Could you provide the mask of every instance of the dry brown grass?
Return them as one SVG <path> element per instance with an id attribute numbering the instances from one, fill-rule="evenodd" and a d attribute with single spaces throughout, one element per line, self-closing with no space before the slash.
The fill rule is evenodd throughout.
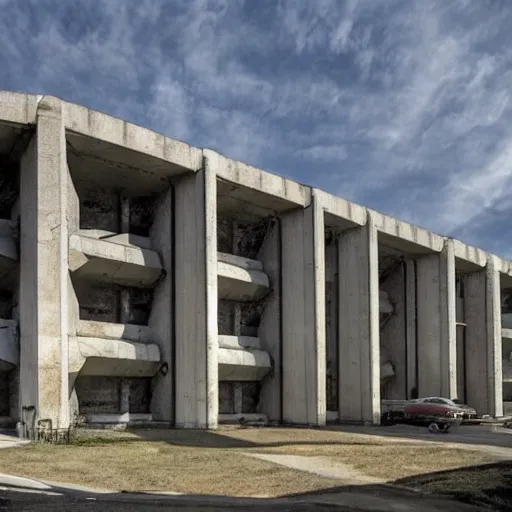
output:
<path id="1" fill-rule="evenodd" d="M 265 461 L 243 456 L 243 452 L 273 453 L 325 457 L 348 465 L 365 475 L 390 481 L 415 475 L 491 462 L 491 458 L 484 453 L 450 448 L 434 444 L 406 443 L 392 439 L 340 432 L 309 429 L 268 428 L 264 429 L 223 429 L 216 432 L 181 430 L 145 430 L 134 432 L 89 431 L 72 446 L 35 445 L 2 451 L 0 462 L 0 472 L 41 479 L 65 482 L 106 489 L 139 491 L 146 490 L 240 496 L 276 496 L 317 490 L 343 485 L 340 481 L 290 469 Z"/>
<path id="2" fill-rule="evenodd" d="M 122 441 L 113 443 L 94 443 L 82 446 L 61 446 L 39 445 L 3 450 L 0 462 L 0 472 L 45 480 L 77 484 L 97 488 L 116 490 L 144 491 L 148 490 L 238 496 L 273 496 L 324 489 L 338 485 L 337 481 L 289 469 L 264 461 L 256 460 L 230 450 L 211 448 L 178 446 L 159 441 Z"/>

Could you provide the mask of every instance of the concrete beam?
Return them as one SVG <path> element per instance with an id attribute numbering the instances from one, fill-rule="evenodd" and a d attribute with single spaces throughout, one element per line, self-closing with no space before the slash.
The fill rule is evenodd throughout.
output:
<path id="1" fill-rule="evenodd" d="M 79 320 L 77 323 L 77 336 L 117 340 L 125 339 L 123 340 L 145 343 L 150 343 L 154 341 L 154 334 L 151 328 L 147 326 L 95 321 Z"/>
<path id="2" fill-rule="evenodd" d="M 281 219 L 282 247 L 282 364 L 283 421 L 289 423 L 316 425 L 324 425 L 326 420 L 326 379 L 325 284 L 324 227 L 323 211 L 317 201 L 313 199 L 312 205 L 305 209 L 299 209 L 283 214 Z"/>
<path id="3" fill-rule="evenodd" d="M 205 169 L 191 176 L 185 176 L 175 183 L 175 321 L 176 343 L 175 352 L 176 396 L 176 426 L 191 428 L 216 428 L 218 419 L 218 364 L 217 313 L 218 295 L 217 291 L 216 176 L 210 167 L 209 158 L 205 157 Z"/>
<path id="4" fill-rule="evenodd" d="M 20 406 L 35 406 L 36 418 L 51 419 L 55 427 L 65 428 L 69 425 L 68 386 L 68 224 L 77 213 L 68 206 L 68 172 L 66 156 L 66 146 L 61 102 L 55 98 L 46 96 L 39 102 L 37 110 L 37 130 L 22 159 L 20 183 L 21 237 L 20 301 Z"/>
<path id="5" fill-rule="evenodd" d="M 418 390 L 419 396 L 442 396 L 448 398 L 455 398 L 457 393 L 457 384 L 456 367 L 457 363 L 456 346 L 456 327 L 455 260 L 453 241 L 447 238 L 442 253 L 422 257 L 417 260 L 417 344 L 418 374 Z"/>
<path id="6" fill-rule="evenodd" d="M 376 424 L 380 423 L 380 357 L 379 334 L 379 292 L 377 229 L 371 214 L 366 225 L 343 233 L 338 242 L 339 288 L 338 320 L 339 324 L 339 359 L 338 382 L 339 420 L 344 421 Z"/>
<path id="7" fill-rule="evenodd" d="M 111 147 L 104 146 L 105 152 L 110 154 L 109 160 L 130 163 L 130 155 L 134 153 L 141 153 L 185 170 L 197 171 L 202 165 L 202 151 L 182 142 L 125 121 L 85 107 L 63 101 L 64 119 L 66 130 L 91 138 L 97 147 L 99 141 L 106 142 L 124 149 L 124 153 Z M 156 162 L 150 166 L 155 169 L 159 164 Z"/>
<path id="8" fill-rule="evenodd" d="M 36 113 L 39 98 L 35 95 L 8 91 L 0 91 L 0 120 L 18 124 L 36 124 Z"/>

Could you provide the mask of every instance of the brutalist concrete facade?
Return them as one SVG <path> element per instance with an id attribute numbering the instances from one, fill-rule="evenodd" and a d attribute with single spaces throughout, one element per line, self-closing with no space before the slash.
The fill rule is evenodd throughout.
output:
<path id="1" fill-rule="evenodd" d="M 52 97 L 0 92 L 0 415 L 5 423 L 50 421 L 54 429 L 77 423 L 106 424 L 149 422 L 178 427 L 214 428 L 222 421 L 255 420 L 272 423 L 322 425 L 329 421 L 379 423 L 381 399 L 405 399 L 428 395 L 454 396 L 471 404 L 481 413 L 501 416 L 510 397 L 512 324 L 507 307 L 512 286 L 512 266 L 508 261 L 318 190 L 226 158 L 211 150 L 194 148 L 132 124 Z"/>

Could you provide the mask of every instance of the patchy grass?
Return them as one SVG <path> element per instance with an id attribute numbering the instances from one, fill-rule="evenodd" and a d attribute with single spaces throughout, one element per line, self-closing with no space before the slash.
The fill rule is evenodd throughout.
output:
<path id="1" fill-rule="evenodd" d="M 34 445 L 1 451 L 0 472 L 41 479 L 65 482 L 106 489 L 137 491 L 171 491 L 187 493 L 239 496 L 275 496 L 316 491 L 343 485 L 341 481 L 287 468 L 265 461 L 245 456 L 243 452 L 274 453 L 322 457 L 348 465 L 364 475 L 390 481 L 427 473 L 491 462 L 492 458 L 480 452 L 445 447 L 440 444 L 419 442 L 325 430 L 274 428 L 221 429 L 215 432 L 184 430 L 139 430 L 131 432 L 117 432 L 105 430 L 80 432 L 73 444 L 68 446 Z"/>
<path id="2" fill-rule="evenodd" d="M 126 440 L 114 442 L 106 437 L 67 446 L 31 445 L 27 447 L 3 450 L 0 462 L 0 472 L 46 480 L 78 484 L 91 487 L 122 491 L 170 491 L 186 493 L 238 496 L 273 496 L 324 489 L 338 485 L 337 481 L 289 469 L 263 461 L 252 459 L 229 449 L 223 450 L 212 448 L 179 446 L 159 441 L 134 441 Z"/>

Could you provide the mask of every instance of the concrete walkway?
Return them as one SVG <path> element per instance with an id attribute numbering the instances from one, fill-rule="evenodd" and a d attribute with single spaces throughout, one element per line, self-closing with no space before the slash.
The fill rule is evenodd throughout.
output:
<path id="1" fill-rule="evenodd" d="M 325 457 L 273 454 L 244 452 L 244 455 L 278 464 L 292 469 L 312 473 L 322 477 L 330 478 L 339 480 L 341 485 L 362 485 L 383 483 L 385 481 L 380 479 L 369 477 L 360 473 L 350 466 Z"/>
<path id="2" fill-rule="evenodd" d="M 14 435 L 0 433 L 0 449 L 5 448 L 11 448 L 16 447 L 23 446 L 31 442 L 27 440 L 22 440 L 17 437 L 13 434 Z"/>

